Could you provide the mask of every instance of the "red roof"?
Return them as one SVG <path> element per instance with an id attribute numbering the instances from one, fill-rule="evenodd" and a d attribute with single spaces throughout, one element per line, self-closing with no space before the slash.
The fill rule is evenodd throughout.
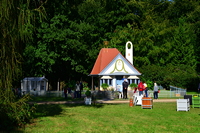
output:
<path id="1" fill-rule="evenodd" d="M 102 48 L 99 54 L 92 70 L 90 74 L 91 75 L 96 75 L 100 73 L 115 57 L 120 53 L 121 54 L 118 50 L 119 49 L 113 48 Z"/>

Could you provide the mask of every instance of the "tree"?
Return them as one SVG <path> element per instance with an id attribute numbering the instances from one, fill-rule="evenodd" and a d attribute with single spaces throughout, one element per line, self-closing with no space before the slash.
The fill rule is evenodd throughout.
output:
<path id="1" fill-rule="evenodd" d="M 29 1 L 21 0 L 17 1 L 13 0 L 1 0 L 0 3 L 1 8 L 0 9 L 0 54 L 0 63 L 1 67 L 0 72 L 0 110 L 1 118 L 0 122 L 1 128 L 7 129 L 7 130 L 11 129 L 13 125 L 21 125 L 25 122 L 30 119 L 30 108 L 26 102 L 29 97 L 25 95 L 22 99 L 17 99 L 11 89 L 19 86 L 13 86 L 13 82 L 19 80 L 21 72 L 21 68 L 22 54 L 24 46 L 22 44 L 32 38 L 34 18 L 35 14 L 34 12 L 39 12 L 40 16 L 44 13 L 43 4 L 39 4 L 37 1 L 31 1 L 39 7 L 32 7 L 32 3 Z"/>
<path id="2" fill-rule="evenodd" d="M 62 5 L 58 5 L 63 10 L 65 6 L 69 7 L 69 8 L 67 13 L 62 11 L 59 13 L 56 6 L 56 11 L 53 15 L 51 14 L 48 19 L 39 26 L 38 25 L 37 36 L 34 43 L 29 43 L 25 49 L 24 56 L 27 60 L 24 64 L 24 69 L 26 72 L 28 71 L 27 75 L 46 75 L 47 78 L 52 81 L 62 80 L 66 80 L 67 77 L 75 78 L 79 77 L 78 81 L 84 75 L 86 79 L 89 72 L 92 69 L 93 65 L 91 62 L 95 61 L 98 54 L 100 48 L 99 45 L 98 30 L 99 28 L 89 21 L 91 18 L 86 21 L 85 18 L 89 13 L 90 11 L 84 9 L 89 8 L 86 4 L 81 3 L 78 5 L 70 2 L 65 1 Z M 74 18 L 70 12 L 73 12 L 76 16 L 77 20 L 74 20 Z M 74 9 L 70 8 L 73 7 L 78 9 L 76 13 L 75 13 Z M 51 6 L 55 5 L 51 2 Z M 97 8 L 90 10 L 98 10 Z"/>

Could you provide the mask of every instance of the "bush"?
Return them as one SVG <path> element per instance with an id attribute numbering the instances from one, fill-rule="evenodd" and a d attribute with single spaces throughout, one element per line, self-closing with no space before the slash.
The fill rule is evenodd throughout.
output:
<path id="1" fill-rule="evenodd" d="M 85 94 L 87 97 L 91 97 L 91 93 L 88 89 L 85 93 Z"/>
<path id="2" fill-rule="evenodd" d="M 138 87 L 138 85 L 134 83 L 132 83 L 128 86 L 132 87 L 130 88 L 133 89 L 137 87 Z"/>
<path id="3" fill-rule="evenodd" d="M 170 64 L 165 65 L 167 66 L 150 65 L 144 66 L 140 68 L 140 71 L 142 74 L 141 78 L 147 79 L 151 81 L 157 81 L 157 84 L 162 85 L 165 89 L 169 89 L 170 84 L 171 85 L 176 86 L 183 88 L 187 88 L 188 90 L 192 90 L 193 88 L 197 88 L 198 83 L 194 83 L 199 79 L 197 74 L 195 70 L 189 66 L 180 64 L 177 66 Z M 149 85 L 148 86 L 149 88 Z"/>
<path id="4" fill-rule="evenodd" d="M 0 125 L 0 131 L 9 131 L 16 127 L 21 127 L 25 125 L 27 123 L 31 121 L 33 112 L 34 112 L 35 108 L 34 106 L 30 106 L 27 102 L 30 98 L 30 96 L 28 95 L 26 95 L 19 99 L 15 97 L 15 96 L 12 91 L 8 89 L 3 91 L 1 88 L 0 93 L 0 112 L 1 116 Z"/>
<path id="5" fill-rule="evenodd" d="M 106 83 L 104 83 L 100 86 L 105 90 L 110 86 Z"/>

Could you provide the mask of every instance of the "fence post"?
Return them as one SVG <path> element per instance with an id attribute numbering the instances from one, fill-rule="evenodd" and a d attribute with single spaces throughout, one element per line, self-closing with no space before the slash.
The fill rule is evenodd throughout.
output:
<path id="1" fill-rule="evenodd" d="M 171 94 L 171 87 L 170 90 L 170 99 L 172 97 Z"/>

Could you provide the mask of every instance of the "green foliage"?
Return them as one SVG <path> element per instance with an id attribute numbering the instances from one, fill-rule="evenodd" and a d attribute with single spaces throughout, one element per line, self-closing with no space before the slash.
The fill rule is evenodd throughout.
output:
<path id="1" fill-rule="evenodd" d="M 149 80 L 147 80 L 146 83 L 149 90 L 153 90 L 153 85 L 154 87 L 153 81 Z"/>
<path id="2" fill-rule="evenodd" d="M 19 86 L 21 77 L 22 77 L 22 73 L 21 64 L 23 60 L 22 58 L 22 54 L 24 47 L 24 43 L 32 40 L 34 35 L 34 28 L 35 28 L 34 24 L 36 16 L 44 15 L 45 11 L 43 5 L 46 1 L 42 4 L 35 1 L 17 0 L 19 1 L 11 0 L 1 0 L 0 3 L 1 6 L 0 11 L 0 54 L 0 67 L 1 65 L 0 74 L 0 112 L 1 116 L 0 125 L 0 130 L 7 130 L 7 133 L 14 126 L 21 126 L 29 122 L 31 118 L 32 108 L 27 104 L 28 96 L 24 96 L 24 97 L 20 99 L 16 99 L 16 98 L 10 89 L 16 86 Z"/>
<path id="3" fill-rule="evenodd" d="M 83 90 L 88 90 L 89 88 L 88 87 L 88 83 L 85 81 L 82 82 L 83 86 Z"/>
<path id="4" fill-rule="evenodd" d="M 82 77 L 88 78 L 87 76 L 91 71 L 100 49 L 104 47 L 103 42 L 105 40 L 109 41 L 108 48 L 117 48 L 124 56 L 125 52 L 125 43 L 132 40 L 134 52 L 134 66 L 141 71 L 145 78 L 151 81 L 156 81 L 167 89 L 169 85 L 177 85 L 184 88 L 192 88 L 191 84 L 199 79 L 197 75 L 200 73 L 200 49 L 199 45 L 200 40 L 198 36 L 200 36 L 199 9 L 199 1 L 178 0 L 170 1 L 148 0 L 142 1 L 128 0 L 130 1 L 123 0 L 119 1 L 113 0 L 87 0 L 83 1 L 79 0 L 75 1 L 59 1 L 53 0 L 48 2 L 45 6 L 48 17 L 46 21 L 36 25 L 37 29 L 38 29 L 33 42 L 30 43 L 26 46 L 24 54 L 24 72 L 28 75 L 46 75 L 50 81 L 65 80 L 68 78 L 79 79 Z M 30 29 L 34 28 L 31 26 L 26 26 Z"/>
<path id="5" fill-rule="evenodd" d="M 131 87 L 131 89 L 137 88 L 138 87 L 137 84 L 133 83 L 132 82 L 129 86 Z"/>
<path id="6" fill-rule="evenodd" d="M 169 85 L 177 86 L 182 88 L 193 89 L 193 87 L 196 85 L 197 87 L 197 83 L 194 82 L 196 78 L 197 80 L 198 78 L 198 76 L 195 70 L 190 67 L 186 65 L 183 65 L 175 66 L 171 64 L 166 65 L 168 66 L 162 66 L 164 67 L 154 65 L 144 66 L 141 69 L 141 70 L 144 74 L 141 76 L 145 79 L 149 79 L 145 82 L 148 82 L 148 80 L 153 81 L 157 81 L 158 84 L 163 86 L 164 88 L 168 89 Z M 195 83 L 195 85 L 193 84 Z"/>
<path id="7" fill-rule="evenodd" d="M 29 101 L 30 97 L 29 95 L 26 95 L 21 98 L 20 99 L 15 96 L 11 90 L 8 89 L 4 90 L 0 90 L 0 98 L 1 96 L 0 105 L 0 110 L 1 118 L 0 125 L 0 130 L 7 131 L 11 130 L 16 127 L 22 127 L 26 124 L 30 122 L 32 119 L 33 114 L 35 111 L 35 107 L 36 106 L 27 104 L 27 101 Z M 5 97 L 8 96 L 10 97 Z"/>
<path id="8" fill-rule="evenodd" d="M 104 84 L 101 84 L 101 87 L 105 90 L 110 86 L 106 83 L 102 83 Z"/>
<path id="9" fill-rule="evenodd" d="M 66 87 L 68 87 L 72 89 L 75 88 L 76 81 L 69 81 L 66 83 Z"/>
<path id="10" fill-rule="evenodd" d="M 85 94 L 87 97 L 91 97 L 91 91 L 88 89 L 85 93 Z"/>

